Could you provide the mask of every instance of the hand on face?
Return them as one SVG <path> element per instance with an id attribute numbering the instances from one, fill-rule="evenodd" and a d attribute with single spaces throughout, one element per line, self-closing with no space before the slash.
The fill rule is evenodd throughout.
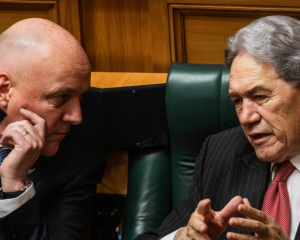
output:
<path id="1" fill-rule="evenodd" d="M 255 237 L 250 235 L 245 235 L 231 232 L 227 233 L 227 239 L 232 240 L 255 240 L 253 239 L 262 240 L 289 240 L 289 237 L 285 234 L 277 223 L 270 217 L 261 211 L 251 207 L 250 202 L 246 199 L 244 199 L 244 204 L 238 205 L 238 211 L 242 214 L 247 217 L 246 219 L 240 218 L 230 218 L 229 224 L 233 227 L 250 231 L 255 233 Z"/>
<path id="2" fill-rule="evenodd" d="M 238 211 L 238 207 L 243 201 L 241 197 L 237 196 L 230 201 L 221 211 L 217 212 L 211 209 L 211 203 L 209 199 L 207 199 L 200 201 L 195 211 L 192 215 L 187 226 L 179 230 L 176 235 L 174 239 L 177 240 L 185 240 L 194 239 L 201 240 L 216 239 L 224 232 L 227 227 L 229 221 Z"/>
<path id="3" fill-rule="evenodd" d="M 17 191 L 24 187 L 24 183 L 26 183 L 28 171 L 32 166 L 38 158 L 40 154 L 45 142 L 46 128 L 46 124 L 45 120 L 36 114 L 28 110 L 22 109 L 21 108 L 20 113 L 28 120 L 19 121 L 9 124 L 6 128 L 2 133 L 2 137 L 0 141 L 0 144 L 4 145 L 8 145 L 13 143 L 14 147 L 10 153 L 5 159 L 1 165 L 0 170 L 3 192 L 12 192 Z"/>

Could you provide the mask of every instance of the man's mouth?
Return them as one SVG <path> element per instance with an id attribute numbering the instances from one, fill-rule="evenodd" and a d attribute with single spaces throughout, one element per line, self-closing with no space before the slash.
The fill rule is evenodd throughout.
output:
<path id="1" fill-rule="evenodd" d="M 261 144 L 266 141 L 269 136 L 271 136 L 271 134 L 267 133 L 257 133 L 253 134 L 249 134 L 250 138 L 251 138 L 253 143 L 256 144 Z"/>

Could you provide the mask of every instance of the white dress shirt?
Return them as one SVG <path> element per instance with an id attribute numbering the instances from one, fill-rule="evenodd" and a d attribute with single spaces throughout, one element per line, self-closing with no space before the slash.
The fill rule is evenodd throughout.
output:
<path id="1" fill-rule="evenodd" d="M 2 218 L 9 214 L 15 210 L 20 207 L 32 198 L 35 194 L 35 189 L 33 184 L 30 180 L 29 182 L 31 184 L 27 190 L 16 198 L 6 199 L 0 199 L 0 218 Z"/>
<path id="2" fill-rule="evenodd" d="M 294 240 L 299 225 L 300 219 L 300 186 L 299 188 L 300 182 L 300 154 L 290 159 L 290 162 L 294 165 L 296 169 L 294 171 L 289 177 L 287 181 L 287 186 L 289 194 L 291 212 L 291 216 L 290 237 L 291 240 Z M 161 240 L 173 240 L 176 234 L 179 229 L 162 238 Z M 275 166 L 277 165 L 272 164 L 271 167 L 271 176 L 270 183 L 271 183 L 275 175 L 276 168 Z"/>

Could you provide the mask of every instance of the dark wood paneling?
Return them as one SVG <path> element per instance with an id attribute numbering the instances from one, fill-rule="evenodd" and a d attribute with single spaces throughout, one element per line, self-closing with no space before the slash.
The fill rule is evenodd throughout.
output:
<path id="1" fill-rule="evenodd" d="M 59 0 L 55 1 L 41 0 L 35 1 L 37 0 L 26 0 L 22 1 L 18 0 L 0 0 L 0 33 L 4 31 L 9 27 L 15 23 L 21 20 L 28 18 L 42 18 L 47 19 L 59 24 L 74 35 L 76 39 L 80 42 L 80 36 L 79 11 L 78 0 Z"/>
<path id="2" fill-rule="evenodd" d="M 0 33 L 4 31 L 12 25 L 18 21 L 28 18 L 36 17 L 40 18 L 44 18 L 52 21 L 58 23 L 57 6 L 57 1 L 16 1 L 0 0 Z"/>
<path id="3" fill-rule="evenodd" d="M 72 33 L 75 38 L 80 42 L 81 42 L 80 22 L 79 11 L 79 5 L 78 0 L 59 0 L 58 3 L 58 8 L 59 24 L 71 33 Z"/>
<path id="4" fill-rule="evenodd" d="M 300 4 L 299 0 L 274 0 L 270 1 L 260 0 L 167 0 L 168 3 L 185 4 L 194 4 L 198 5 L 201 4 L 210 4 L 223 5 L 236 5 L 255 6 L 284 6 L 282 7 L 292 6 L 299 7 L 300 5 Z"/>
<path id="5" fill-rule="evenodd" d="M 81 15 L 82 43 L 90 59 L 93 71 L 137 72 L 168 72 L 170 65 L 170 53 L 168 27 L 167 5 L 165 0 L 121 0 L 105 0 L 97 1 L 81 1 Z"/>
<path id="6" fill-rule="evenodd" d="M 224 50 L 226 49 L 228 38 L 241 28 L 258 18 L 269 15 L 285 15 L 300 19 L 300 7 L 286 7 L 258 6 L 228 5 L 209 5 L 201 4 L 197 5 L 183 4 L 169 4 L 169 16 L 171 40 L 171 57 L 172 62 L 176 61 L 180 61 L 192 63 L 199 63 L 220 64 L 224 64 Z"/>

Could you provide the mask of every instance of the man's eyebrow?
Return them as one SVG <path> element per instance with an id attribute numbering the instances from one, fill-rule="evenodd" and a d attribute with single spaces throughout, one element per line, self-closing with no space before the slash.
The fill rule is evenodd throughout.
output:
<path id="1" fill-rule="evenodd" d="M 56 89 L 50 92 L 44 93 L 44 96 L 47 100 L 47 98 L 51 98 L 61 94 L 75 94 L 79 92 L 76 89 L 68 87 L 62 87 L 58 89 Z"/>
<path id="2" fill-rule="evenodd" d="M 246 96 L 250 96 L 256 94 L 254 93 L 260 92 L 271 93 L 271 90 L 268 89 L 262 86 L 255 86 L 255 87 L 249 90 L 248 90 L 244 93 Z M 234 92 L 231 93 L 228 93 L 228 98 L 231 99 L 235 97 L 237 97 L 240 95 Z"/>

